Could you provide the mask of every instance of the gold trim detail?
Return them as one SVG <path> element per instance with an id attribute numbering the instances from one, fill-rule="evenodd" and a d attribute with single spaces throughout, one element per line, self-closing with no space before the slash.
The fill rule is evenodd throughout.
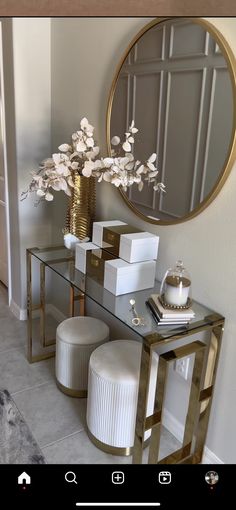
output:
<path id="1" fill-rule="evenodd" d="M 65 394 L 71 397 L 82 398 L 87 398 L 87 390 L 75 390 L 68 388 L 63 385 L 57 380 L 56 379 L 56 383 L 59 389 Z"/>
<path id="2" fill-rule="evenodd" d="M 148 463 L 152 464 L 183 463 L 195 464 L 201 462 L 206 436 L 218 363 L 224 324 L 224 319 L 218 322 L 218 315 L 210 317 L 212 321 L 211 328 L 211 338 L 206 342 L 196 341 L 160 354 L 158 368 L 154 409 L 152 415 L 145 418 L 148 395 L 148 386 L 147 381 L 150 381 L 150 376 L 152 356 L 152 348 L 161 344 L 161 335 L 156 335 L 151 345 L 144 341 L 142 351 L 139 387 L 133 460 L 134 465 L 142 463 L 144 439 L 145 431 L 151 429 L 151 434 Z M 158 458 L 162 425 L 163 406 L 168 378 L 169 365 L 176 360 L 195 354 L 188 408 L 185 425 L 182 447 L 170 455 L 159 461 Z M 215 346 L 215 356 L 213 362 L 211 358 L 211 346 Z M 178 337 L 173 335 L 171 341 Z M 194 334 L 194 330 L 188 334 Z"/>
<path id="3" fill-rule="evenodd" d="M 149 223 L 159 225 L 173 225 L 187 221 L 195 217 L 203 211 L 216 197 L 222 188 L 229 175 L 236 157 L 236 62 L 234 54 L 229 44 L 219 30 L 207 20 L 200 18 L 193 18 L 189 17 L 189 20 L 202 26 L 215 38 L 227 62 L 232 85 L 233 101 L 233 128 L 229 148 L 224 167 L 220 173 L 216 183 L 211 192 L 199 205 L 190 212 L 181 218 L 173 220 L 157 220 L 150 218 L 142 213 L 132 204 L 124 191 L 119 188 L 119 191 L 127 206 L 139 217 L 143 220 Z M 122 57 L 117 67 L 110 91 L 108 101 L 106 117 L 106 133 L 108 153 L 111 154 L 110 126 L 112 106 L 116 87 L 120 71 L 130 51 L 142 36 L 145 33 L 153 27 L 159 24 L 172 19 L 171 17 L 165 17 L 161 18 L 157 18 L 145 26 L 138 33 L 133 39 Z"/>
<path id="4" fill-rule="evenodd" d="M 95 446 L 106 453 L 119 456 L 131 456 L 133 453 L 133 447 L 126 447 L 128 448 L 122 447 L 117 447 L 109 445 L 103 442 L 102 442 L 95 437 L 87 427 L 87 433 L 89 438 Z M 144 448 L 146 448 L 150 442 L 150 438 L 144 442 Z"/>
<path id="5" fill-rule="evenodd" d="M 164 298 L 165 298 L 164 294 L 160 295 L 162 296 L 158 296 L 158 299 L 160 303 L 165 309 L 176 310 L 185 310 L 190 308 L 192 304 L 192 300 L 188 297 L 187 299 L 187 303 L 184 305 L 173 305 L 166 302 Z"/>

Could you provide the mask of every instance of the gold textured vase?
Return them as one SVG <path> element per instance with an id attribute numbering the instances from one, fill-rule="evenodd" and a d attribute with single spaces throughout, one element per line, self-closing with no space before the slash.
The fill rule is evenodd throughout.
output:
<path id="1" fill-rule="evenodd" d="M 95 216 L 96 194 L 96 184 L 94 176 L 88 178 L 77 174 L 74 178 L 74 189 L 73 189 L 67 214 L 66 227 L 66 231 L 81 239 L 87 237 L 91 238 L 92 232 L 92 226 Z"/>

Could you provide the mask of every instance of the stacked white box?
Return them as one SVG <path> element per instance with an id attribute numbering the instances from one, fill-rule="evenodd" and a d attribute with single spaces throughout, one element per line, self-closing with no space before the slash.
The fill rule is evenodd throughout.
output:
<path id="1" fill-rule="evenodd" d="M 75 265 L 76 269 L 77 269 L 85 274 L 86 272 L 86 266 L 87 252 L 88 250 L 92 251 L 94 249 L 98 249 L 98 248 L 94 243 L 90 242 L 86 242 L 84 243 L 77 243 L 75 249 Z"/>
<path id="2" fill-rule="evenodd" d="M 159 241 L 159 237 L 155 235 L 148 232 L 141 232 L 139 233 L 121 234 L 120 239 L 119 257 L 127 262 L 132 263 L 141 262 L 151 260 L 156 260 L 157 258 Z"/>
<path id="3" fill-rule="evenodd" d="M 116 260 L 106 261 L 105 264 L 104 287 L 106 289 L 116 296 L 153 287 L 155 279 L 156 264 L 155 260 L 136 263 L 131 264 L 121 259 L 114 259 Z"/>
<path id="4" fill-rule="evenodd" d="M 104 243 L 103 238 L 103 228 L 113 226 L 118 226 L 127 225 L 127 223 L 125 223 L 119 220 L 110 220 L 108 221 L 94 222 L 93 225 L 92 242 L 98 246 L 104 248 L 106 248 L 105 244 L 107 244 L 107 247 L 109 247 L 109 243 Z"/>

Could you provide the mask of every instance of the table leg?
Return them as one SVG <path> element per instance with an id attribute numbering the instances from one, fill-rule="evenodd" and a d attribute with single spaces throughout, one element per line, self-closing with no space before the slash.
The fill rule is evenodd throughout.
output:
<path id="1" fill-rule="evenodd" d="M 212 379 L 207 387 L 202 389 L 200 393 L 199 402 L 199 419 L 196 434 L 196 439 L 194 457 L 194 462 L 196 463 L 201 462 L 206 438 L 210 413 L 212 402 L 214 388 L 220 352 L 222 339 L 224 328 L 224 322 L 222 324 L 212 328 L 212 331 L 210 343 L 216 349 L 216 353 L 215 360 L 212 373 Z M 201 407 L 203 402 L 207 402 L 207 406 L 203 406 L 203 411 L 201 411 Z M 209 362 L 209 357 L 210 349 L 208 355 L 208 360 L 207 365 Z"/>
<path id="2" fill-rule="evenodd" d="M 148 464 L 157 464 L 158 460 L 159 453 L 162 423 L 163 406 L 165 394 L 166 385 L 168 377 L 168 364 L 164 358 L 161 356 L 159 357 L 158 374 L 156 386 L 156 393 L 154 407 L 154 413 L 152 417 L 152 423 L 151 438 L 150 442 L 149 451 Z"/>
<path id="3" fill-rule="evenodd" d="M 74 287 L 72 284 L 70 287 L 70 295 L 69 312 L 69 316 L 72 317 L 74 316 L 74 306 L 75 298 Z"/>
<path id="4" fill-rule="evenodd" d="M 31 254 L 28 250 L 26 254 L 26 258 L 27 282 L 27 333 L 28 337 L 27 344 L 27 358 L 30 363 L 32 362 L 32 280 L 31 259 Z"/>
<path id="5" fill-rule="evenodd" d="M 141 464 L 142 462 L 143 451 L 144 443 L 145 425 L 146 419 L 146 411 L 148 395 L 148 389 L 150 377 L 151 363 L 152 359 L 151 358 L 152 351 L 151 353 L 150 347 L 143 342 L 141 359 L 140 374 L 139 390 L 138 394 L 137 413 L 136 422 L 135 437 L 133 455 L 133 464 Z"/>
<path id="6" fill-rule="evenodd" d="M 33 306 L 32 293 L 32 257 L 31 253 L 27 250 L 26 260 L 27 268 L 26 267 L 27 273 L 27 338 L 27 358 L 29 363 L 32 363 L 44 360 L 55 356 L 55 352 L 48 352 L 41 354 L 33 355 L 33 337 L 32 339 L 33 333 L 33 310 L 39 310 L 40 308 L 42 314 L 41 304 Z M 44 292 L 41 288 L 42 292 L 41 299 L 43 296 Z M 42 322 L 41 327 L 42 329 Z"/>
<path id="7" fill-rule="evenodd" d="M 153 415 L 146 419 L 146 429 L 149 424 L 152 429 L 149 452 L 148 464 L 167 463 L 178 463 L 190 455 L 191 451 L 195 425 L 197 418 L 201 379 L 204 357 L 206 349 L 206 345 L 198 340 L 191 343 L 169 351 L 159 356 L 159 362 L 157 378 L 155 403 Z M 195 361 L 193 371 L 191 389 L 190 393 L 188 410 L 186 420 L 184 437 L 182 447 L 165 458 L 158 461 L 162 422 L 163 408 L 165 393 L 168 377 L 168 371 L 169 365 L 177 360 L 195 353 Z"/>
<path id="8" fill-rule="evenodd" d="M 45 266 L 42 262 L 40 265 L 40 335 L 41 343 L 43 347 L 46 347 L 45 328 Z"/>

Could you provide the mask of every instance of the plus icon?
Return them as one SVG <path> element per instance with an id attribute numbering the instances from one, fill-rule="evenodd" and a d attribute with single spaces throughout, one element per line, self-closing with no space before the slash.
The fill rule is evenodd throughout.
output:
<path id="1" fill-rule="evenodd" d="M 124 482 L 124 473 L 120 471 L 117 471 L 112 473 L 112 483 L 115 484 L 123 484 Z"/>

